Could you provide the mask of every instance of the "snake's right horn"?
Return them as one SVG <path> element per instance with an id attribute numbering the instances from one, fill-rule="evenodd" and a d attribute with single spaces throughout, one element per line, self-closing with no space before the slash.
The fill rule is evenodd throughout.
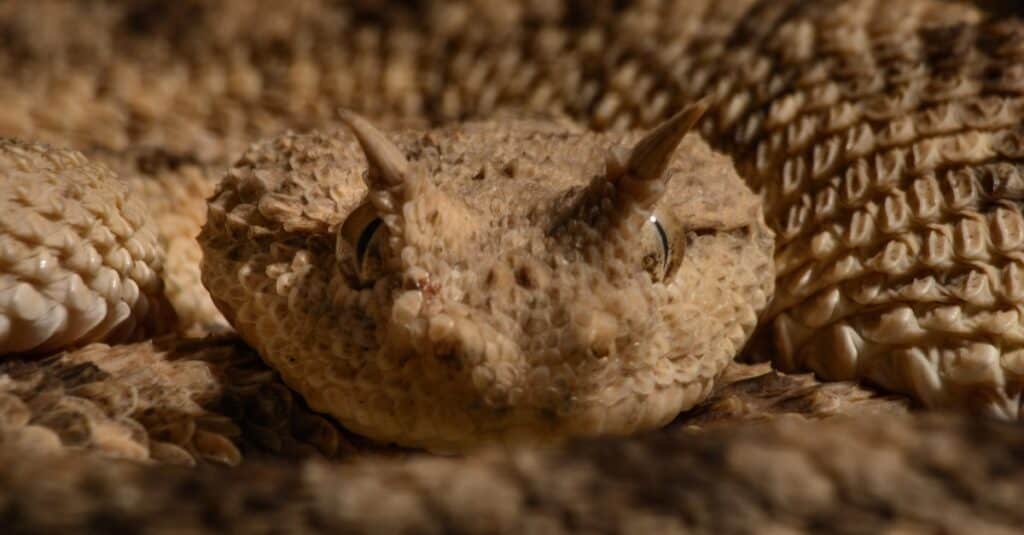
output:
<path id="1" fill-rule="evenodd" d="M 665 171 L 673 153 L 681 141 L 703 115 L 707 108 L 706 102 L 701 101 L 683 110 L 659 125 L 636 144 L 630 153 L 622 171 L 622 176 L 617 177 L 616 188 L 618 190 L 621 204 L 620 209 L 627 213 L 634 210 L 648 213 L 665 190 L 669 179 Z"/>
<path id="2" fill-rule="evenodd" d="M 609 203 L 599 202 L 604 213 L 602 218 L 609 226 L 601 233 L 607 243 L 632 242 L 645 223 L 651 216 L 657 203 L 666 190 L 672 174 L 666 172 L 668 164 L 679 143 L 700 119 L 708 107 L 705 100 L 690 106 L 659 125 L 636 144 L 631 151 L 614 151 L 609 155 L 606 180 L 611 185 Z"/>

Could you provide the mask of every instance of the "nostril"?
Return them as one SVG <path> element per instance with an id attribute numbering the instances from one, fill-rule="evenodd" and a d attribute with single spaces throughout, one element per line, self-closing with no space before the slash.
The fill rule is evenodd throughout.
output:
<path id="1" fill-rule="evenodd" d="M 516 284 L 525 289 L 534 290 L 547 288 L 550 277 L 544 266 L 539 264 L 530 258 L 516 268 L 515 273 Z"/>
<path id="2" fill-rule="evenodd" d="M 531 289 L 535 288 L 535 280 L 532 272 L 527 266 L 521 266 L 515 272 L 517 285 L 527 289 Z"/>
<path id="3" fill-rule="evenodd" d="M 463 359 L 455 352 L 454 348 L 448 348 L 447 350 L 434 354 L 437 362 L 447 369 L 457 372 L 462 371 L 463 367 Z"/>
<path id="4" fill-rule="evenodd" d="M 488 291 L 504 290 L 512 286 L 512 282 L 515 278 L 515 275 L 511 273 L 511 269 L 503 265 L 494 265 L 488 270 L 484 278 L 484 283 Z"/>

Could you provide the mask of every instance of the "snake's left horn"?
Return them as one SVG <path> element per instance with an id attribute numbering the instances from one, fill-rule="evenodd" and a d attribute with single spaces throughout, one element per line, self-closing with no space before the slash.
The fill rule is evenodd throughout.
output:
<path id="1" fill-rule="evenodd" d="M 430 189 L 430 182 L 422 175 L 422 171 L 410 162 L 397 146 L 382 132 L 368 120 L 353 112 L 346 110 L 338 110 L 338 115 L 355 137 L 367 159 L 367 199 L 370 204 L 355 214 L 367 218 L 379 217 L 393 237 L 405 236 L 410 227 L 403 212 L 407 205 L 415 199 L 424 197 Z"/>
<path id="2" fill-rule="evenodd" d="M 371 184 L 387 187 L 404 185 L 409 175 L 409 164 L 402 152 L 379 130 L 363 117 L 353 112 L 343 109 L 338 112 L 341 119 L 350 129 L 360 143 L 368 162 Z"/>

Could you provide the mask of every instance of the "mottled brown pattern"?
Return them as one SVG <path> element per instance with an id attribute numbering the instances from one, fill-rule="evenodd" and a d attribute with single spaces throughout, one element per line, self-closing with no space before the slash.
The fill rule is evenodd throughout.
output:
<path id="1" fill-rule="evenodd" d="M 352 139 L 339 133 L 287 136 L 253 146 L 226 175 L 210 203 L 210 218 L 199 239 L 204 251 L 204 283 L 239 333 L 316 409 L 334 415 L 349 429 L 379 440 L 438 450 L 464 449 L 483 441 L 547 441 L 580 434 L 622 434 L 661 426 L 708 395 L 715 377 L 745 342 L 771 292 L 770 238 L 755 200 L 723 160 L 692 136 L 673 154 L 664 172 L 616 171 L 618 152 L 634 145 L 637 136 L 600 136 L 544 123 L 510 120 L 401 134 L 396 156 L 410 155 L 403 183 L 380 185 L 381 163 L 367 164 Z M 384 221 L 369 254 L 380 255 L 380 266 L 363 269 L 354 238 L 347 242 L 342 224 L 364 204 Z M 651 214 L 656 214 L 673 243 L 674 257 L 645 268 L 644 257 L 663 253 Z M 371 172 L 369 190 L 360 176 Z"/>
<path id="2" fill-rule="evenodd" d="M 881 0 L 424 1 L 415 2 L 301 0 L 0 2 L 0 134 L 39 156 L 16 180 L 33 191 L 6 187 L 15 175 L 0 166 L 0 523 L 18 533 L 97 526 L 214 530 L 507 531 L 1011 531 L 1022 525 L 1019 428 L 958 418 L 891 415 L 923 406 L 1020 419 L 1023 380 L 1021 116 L 1024 116 L 1024 24 L 1014 1 Z M 702 97 L 711 106 L 699 128 L 716 154 L 688 138 L 673 165 L 694 165 L 688 185 L 669 197 L 689 204 L 673 237 L 696 235 L 697 246 L 686 249 L 706 283 L 689 302 L 720 307 L 666 334 L 661 329 L 630 330 L 634 340 L 659 347 L 667 338 L 704 332 L 705 342 L 695 337 L 673 349 L 690 356 L 685 403 L 652 401 L 648 383 L 631 377 L 645 414 L 609 421 L 658 425 L 678 408 L 709 395 L 666 430 L 554 449 L 483 453 L 452 460 L 390 450 L 411 461 L 366 460 L 341 468 L 327 460 L 244 464 L 230 472 L 206 467 L 247 457 L 350 457 L 350 453 L 382 450 L 344 432 L 330 417 L 314 415 L 284 381 L 315 401 L 319 376 L 273 355 L 296 346 L 314 362 L 333 352 L 303 339 L 263 342 L 254 332 L 288 314 L 254 314 L 239 286 L 217 301 L 250 349 L 236 338 L 123 342 L 174 330 L 191 337 L 230 330 L 209 295 L 198 285 L 197 242 L 213 184 L 226 173 L 244 199 L 212 225 L 236 225 L 237 253 L 312 251 L 353 284 L 359 284 L 344 254 L 333 267 L 325 251 L 341 250 L 333 234 L 361 202 L 362 153 L 336 120 L 339 106 L 368 116 L 416 165 L 433 162 L 429 179 L 447 196 L 480 194 L 442 172 L 506 181 L 477 211 L 525 210 L 528 198 L 507 180 L 543 170 L 551 189 L 619 169 L 628 148 L 647 130 Z M 760 195 L 775 251 L 777 289 L 745 354 L 768 359 L 781 371 L 812 370 L 825 383 L 768 370 L 765 364 L 725 366 L 753 325 L 749 312 L 763 299 L 719 317 L 730 299 L 710 300 L 702 289 L 772 279 L 736 173 Z M 141 243 L 93 226 L 62 244 L 47 244 L 66 221 L 51 217 L 54 192 L 90 177 L 126 181 L 98 186 L 100 220 L 122 213 Z M 494 407 L 573 407 L 525 392 L 542 379 L 486 375 L 449 399 L 485 399 Z M 435 330 L 456 346 L 475 337 L 531 348 L 561 346 L 520 336 L 528 317 L 477 330 Z M 104 249 L 95 261 L 113 270 L 69 305 L 74 249 Z M 96 319 L 100 300 L 124 310 L 87 333 L 59 319 L 74 304 Z M 494 252 L 451 229 L 433 227 L 450 255 Z M 343 181 L 349 188 L 276 191 L 282 174 Z M 272 266 L 259 276 L 275 281 L 274 295 L 288 294 L 302 261 Z M 585 142 L 567 147 L 518 141 L 515 124 Z M 604 350 L 609 317 L 589 316 L 577 338 Z M 358 163 L 344 169 L 310 169 L 307 149 L 328 148 L 340 160 Z M 460 147 L 469 164 L 417 153 L 417 146 Z M 112 463 L 110 457 L 199 465 L 199 471 Z M 425 403 L 399 412 L 414 421 L 445 421 Z M 345 422 L 364 433 L 396 422 L 356 415 Z M 444 220 L 461 224 L 491 220 L 473 211 L 448 210 Z M 625 258 L 646 250 L 651 240 L 620 241 Z M 521 288 L 539 269 L 494 279 Z M 436 386 L 445 359 L 415 378 Z M 425 144 L 409 128 L 443 127 Z M 582 289 L 581 272 L 559 272 L 571 288 Z M 653 316 L 611 314 L 631 326 Z M 326 302 L 299 294 L 291 308 Z M 535 211 L 536 222 L 562 212 L 549 207 Z M 466 437 L 441 425 L 426 434 Z M 599 212 L 576 212 L 604 229 Z M 38 162 L 61 161 L 61 169 L 42 170 Z M 292 335 L 309 326 L 289 319 Z M 586 224 L 562 235 L 586 235 Z"/>
<path id="3" fill-rule="evenodd" d="M 98 343 L 38 360 L 0 362 L 0 443 L 7 447 L 23 447 L 41 452 L 65 450 L 79 454 L 96 454 L 102 457 L 187 465 L 202 463 L 237 465 L 245 456 L 256 457 L 299 458 L 313 456 L 338 459 L 374 449 L 367 441 L 350 435 L 328 419 L 310 411 L 250 349 L 233 336 L 190 341 L 168 336 L 139 343 L 110 346 Z"/>
<path id="4" fill-rule="evenodd" d="M 6 526 L 29 533 L 89 528 L 154 533 L 170 531 L 193 533 L 311 532 L 338 533 L 876 533 L 880 532 L 1016 534 L 1024 520 L 1019 504 L 1024 497 L 1024 471 L 1017 455 L 1024 446 L 1024 430 L 1020 426 L 933 415 L 920 417 L 876 416 L 865 418 L 836 418 L 815 423 L 790 419 L 696 432 L 677 430 L 638 437 L 578 442 L 559 450 L 490 451 L 459 459 L 366 460 L 340 466 L 317 461 L 283 464 L 252 463 L 240 471 L 159 469 L 76 456 L 42 457 L 10 449 L 0 450 L 0 506 Z"/>
<path id="5" fill-rule="evenodd" d="M 1024 224 L 1019 203 L 1019 58 L 1020 26 L 1015 20 L 912 30 L 914 17 L 893 18 L 890 10 L 864 3 L 848 3 L 834 9 L 808 8 L 774 30 L 772 42 L 799 37 L 800 46 L 786 47 L 793 57 L 764 53 L 765 70 L 746 75 L 743 90 L 727 74 L 716 81 L 719 115 L 705 125 L 707 133 L 736 158 L 742 175 L 761 192 L 770 225 L 777 230 L 777 293 L 765 317 L 774 334 L 775 364 L 783 370 L 810 369 L 829 379 L 859 379 L 910 394 L 929 407 L 968 407 L 1015 420 L 1021 407 L 1020 264 Z M 924 15 L 930 12 L 926 4 L 905 3 L 909 12 Z"/>

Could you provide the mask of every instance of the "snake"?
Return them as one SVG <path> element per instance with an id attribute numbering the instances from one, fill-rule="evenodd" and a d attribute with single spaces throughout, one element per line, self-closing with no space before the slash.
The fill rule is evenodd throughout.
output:
<path id="1" fill-rule="evenodd" d="M 311 410 L 300 415 L 314 429 L 329 427 L 318 413 L 371 440 L 450 454 L 490 443 L 544 443 L 581 436 L 633 434 L 658 428 L 707 399 L 736 355 L 835 381 L 857 381 L 906 396 L 926 408 L 963 410 L 1018 421 L 1024 380 L 1024 219 L 1021 215 L 1024 93 L 1024 27 L 1009 4 L 918 0 L 758 0 L 602 2 L 354 2 L 346 6 L 309 0 L 285 7 L 273 2 L 13 3 L 0 8 L 3 77 L 0 88 L 0 356 L 7 368 L 4 386 L 20 392 L 18 367 L 55 362 L 144 362 L 171 340 L 235 333 L 238 351 L 256 353 Z M 205 370 L 172 361 L 134 372 L 133 380 L 174 397 L 176 381 L 206 379 Z M 236 449 L 216 435 L 188 432 L 192 445 L 219 459 L 238 459 Z M 143 452 L 119 438 L 108 441 L 131 457 L 188 458 L 168 442 Z M 40 407 L 4 395 L 5 425 Z"/>
<path id="2" fill-rule="evenodd" d="M 907 396 L 917 406 L 1019 420 L 1024 362 L 1021 351 L 1021 105 L 1024 29 L 1009 2 L 794 0 L 531 2 L 154 2 L 43 2 L 0 5 L 0 97 L 0 472 L 2 507 L 15 530 L 81 529 L 103 521 L 141 528 L 519 532 L 823 530 L 855 518 L 869 529 L 997 530 L 1021 523 L 1014 457 L 1022 432 L 991 420 L 895 415 L 887 401 L 871 401 L 860 418 L 805 422 L 786 418 L 700 430 L 717 418 L 764 419 L 779 411 L 827 412 L 868 396 L 854 382 Z M 489 444 L 545 444 L 588 435 L 624 435 L 545 449 L 488 450 L 454 458 L 370 459 L 344 467 L 321 461 L 260 464 L 257 449 L 279 456 L 344 455 L 365 439 L 454 454 Z M 781 373 L 730 383 L 736 356 L 838 383 L 814 387 Z M 231 472 L 166 468 L 163 464 L 236 463 L 256 456 Z M 691 426 L 654 432 L 680 414 Z"/>

